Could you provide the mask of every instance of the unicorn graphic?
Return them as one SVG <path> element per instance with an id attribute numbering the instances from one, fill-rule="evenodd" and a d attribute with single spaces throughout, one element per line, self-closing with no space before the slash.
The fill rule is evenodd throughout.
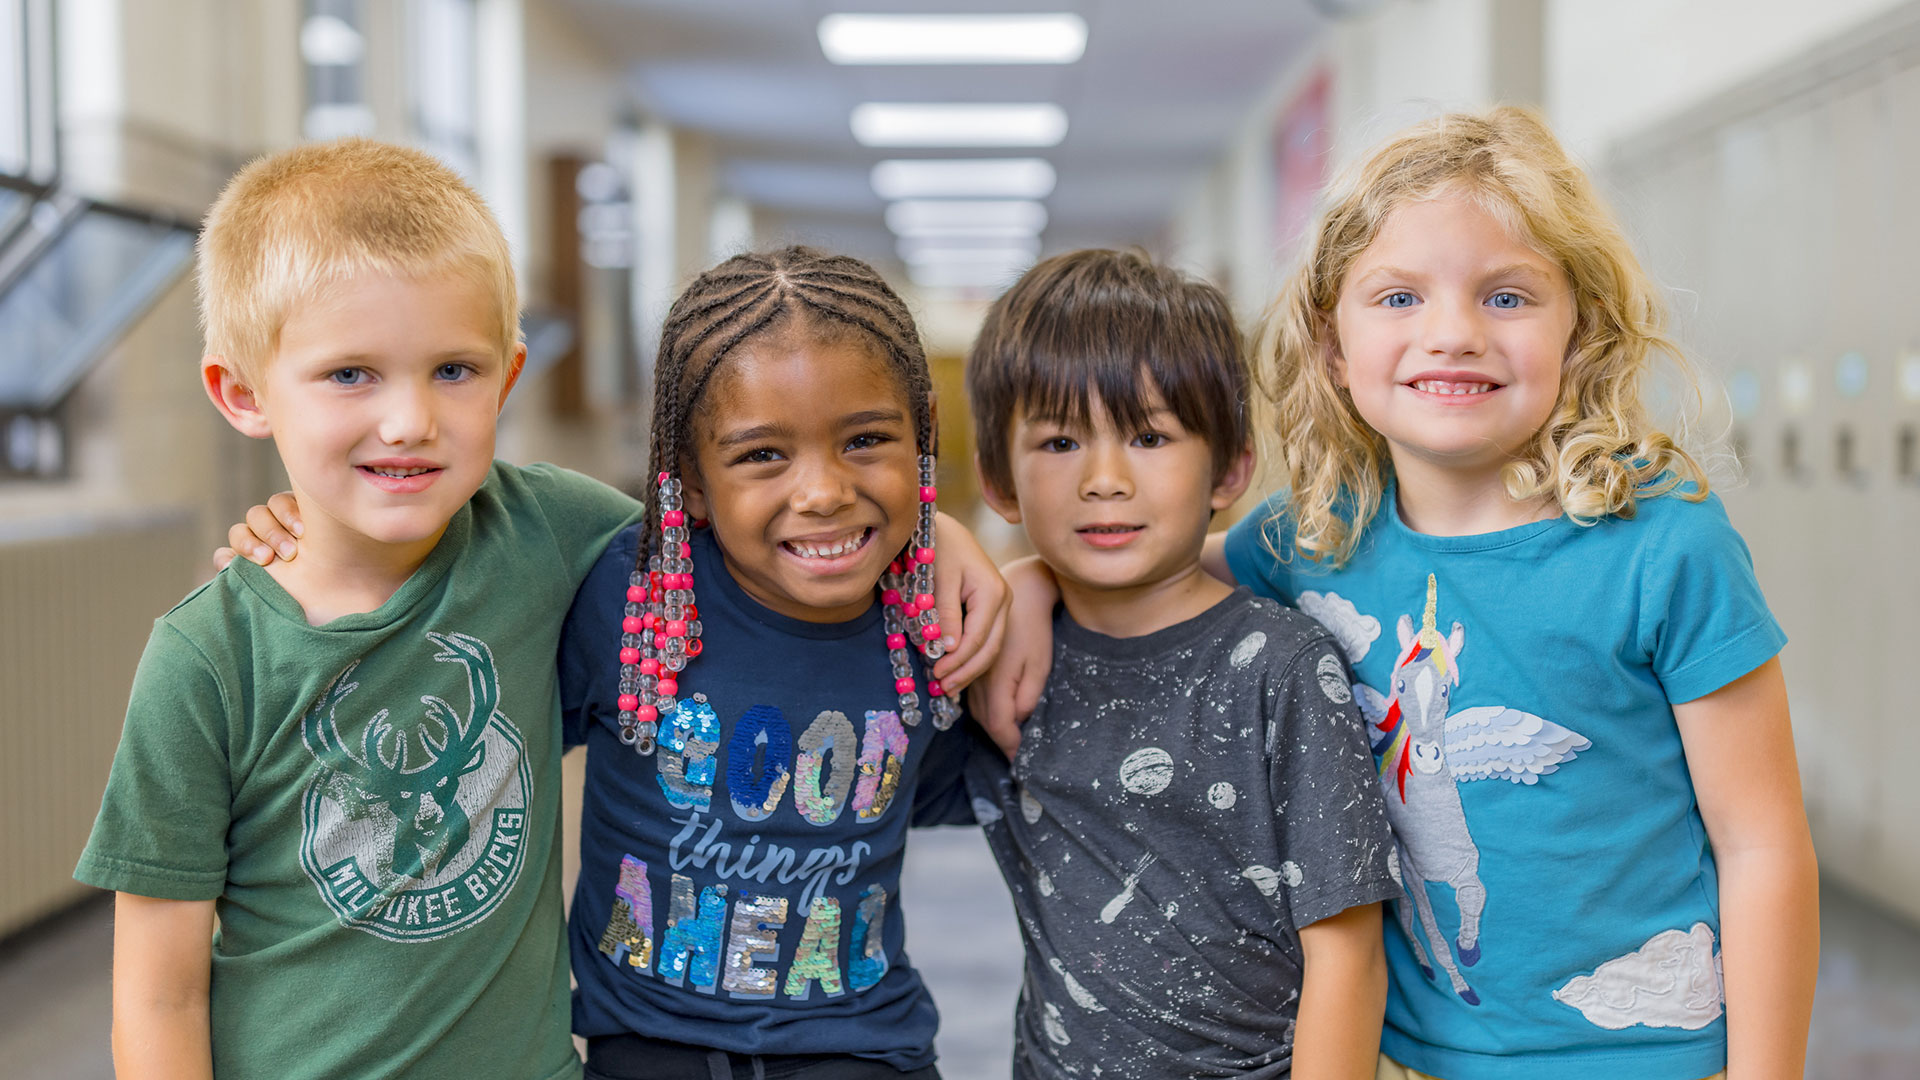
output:
<path id="1" fill-rule="evenodd" d="M 1437 582 L 1430 573 L 1421 628 L 1415 633 L 1410 615 L 1402 614 L 1396 626 L 1401 650 L 1386 696 L 1366 685 L 1355 685 L 1356 699 L 1368 721 L 1396 844 L 1400 883 L 1409 901 L 1395 905 L 1400 925 L 1429 979 L 1436 963 L 1444 971 L 1453 990 L 1470 1006 L 1481 1001 L 1459 972 L 1459 966 L 1472 967 L 1480 958 L 1479 930 L 1488 895 L 1478 873 L 1480 854 L 1467 825 L 1457 784 L 1492 777 L 1530 786 L 1591 745 L 1585 737 L 1539 716 L 1502 706 L 1473 707 L 1450 713 L 1451 690 L 1461 682 L 1458 658 L 1464 647 L 1465 628 L 1456 621 L 1445 638 L 1436 630 Z M 1434 914 L 1428 883 L 1449 885 L 1459 911 L 1458 964 Z M 1425 937 L 1426 953 L 1413 923 L 1416 913 Z"/>

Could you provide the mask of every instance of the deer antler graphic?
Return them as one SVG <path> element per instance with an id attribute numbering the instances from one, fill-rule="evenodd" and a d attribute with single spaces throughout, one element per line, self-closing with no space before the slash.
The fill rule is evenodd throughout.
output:
<path id="1" fill-rule="evenodd" d="M 313 755 L 355 787 L 364 799 L 386 804 L 396 818 L 391 870 L 398 877 L 420 879 L 462 849 L 470 837 L 471 822 L 457 798 L 461 778 L 479 768 L 487 757 L 484 736 L 499 702 L 499 684 L 491 653 L 485 643 L 468 635 L 429 633 L 426 637 L 440 648 L 435 661 L 461 663 L 467 670 L 471 707 L 463 721 L 448 702 L 432 694 L 421 697 L 431 724 L 421 723 L 418 732 L 429 761 L 410 769 L 407 732 L 398 732 L 391 761 L 380 749 L 396 731 L 383 708 L 368 721 L 359 757 L 352 753 L 338 734 L 335 714 L 340 703 L 360 685 L 350 680 L 360 661 L 346 667 L 303 717 L 303 738 Z"/>

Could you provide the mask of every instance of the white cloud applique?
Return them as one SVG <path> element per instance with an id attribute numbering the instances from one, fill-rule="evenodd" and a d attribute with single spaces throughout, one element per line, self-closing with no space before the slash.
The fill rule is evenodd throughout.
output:
<path id="1" fill-rule="evenodd" d="M 1352 602 L 1335 593 L 1307 591 L 1299 594 L 1295 602 L 1299 609 L 1320 623 L 1332 633 L 1350 663 L 1356 665 L 1367 655 L 1373 642 L 1381 636 L 1382 626 L 1377 618 L 1360 613 Z"/>
<path id="2" fill-rule="evenodd" d="M 1712 928 L 1700 921 L 1685 931 L 1676 929 L 1660 932 L 1633 952 L 1602 963 L 1590 974 L 1576 976 L 1552 993 L 1554 999 L 1581 1012 L 1589 1022 L 1606 1029 L 1618 1030 L 1637 1025 L 1698 1030 L 1718 1019 L 1723 1013 L 1722 977 Z"/>

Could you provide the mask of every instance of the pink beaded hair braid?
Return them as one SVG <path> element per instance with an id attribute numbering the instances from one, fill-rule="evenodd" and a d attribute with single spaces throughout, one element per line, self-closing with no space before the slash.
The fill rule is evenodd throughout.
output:
<path id="1" fill-rule="evenodd" d="M 717 369 L 734 350 L 762 335 L 806 322 L 825 334 L 855 334 L 876 345 L 899 376 L 910 402 L 920 457 L 920 506 L 913 541 L 893 561 L 881 582 L 885 630 L 902 722 L 916 726 L 923 716 L 907 648 L 910 640 L 930 662 L 944 655 L 933 601 L 935 433 L 931 408 L 931 380 L 917 330 L 904 304 L 871 267 L 852 257 L 828 255 L 803 246 L 733 257 L 697 278 L 674 303 L 664 325 L 656 368 L 649 475 L 655 476 L 657 496 L 649 508 L 648 530 L 627 590 L 622 627 L 618 710 L 622 739 L 644 755 L 653 752 L 660 720 L 677 708 L 678 676 L 702 652 L 689 531 L 677 470 L 688 455 L 693 413 Z M 928 707 L 937 728 L 946 729 L 958 717 L 959 707 L 929 678 Z"/>

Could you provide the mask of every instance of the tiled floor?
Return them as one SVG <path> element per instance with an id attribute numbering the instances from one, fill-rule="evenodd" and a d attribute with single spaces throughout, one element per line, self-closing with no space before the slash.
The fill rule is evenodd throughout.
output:
<path id="1" fill-rule="evenodd" d="M 1010 1017 L 1017 989 L 1019 942 L 1010 907 L 979 835 L 968 828 L 917 833 L 902 890 L 913 960 L 924 972 L 942 1009 L 941 1067 L 948 1080 L 994 1080 L 1005 1077 L 1011 1044 Z M 1920 928 L 1831 887 L 1823 897 L 1823 953 L 1808 1075 L 1815 1080 L 1920 1080 Z M 108 1046 L 110 906 L 95 902 L 0 946 L 0 1073 L 14 1080 L 104 1080 L 112 1075 Z"/>

